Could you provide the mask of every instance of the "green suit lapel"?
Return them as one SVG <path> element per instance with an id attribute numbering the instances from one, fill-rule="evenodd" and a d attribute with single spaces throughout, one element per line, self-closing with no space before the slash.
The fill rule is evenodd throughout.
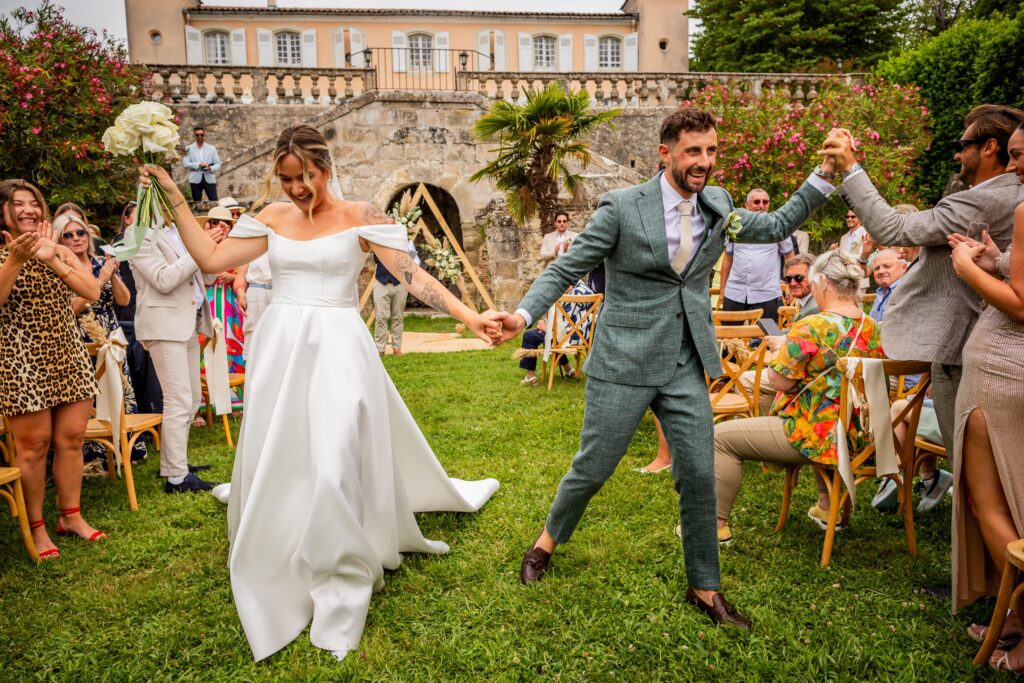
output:
<path id="1" fill-rule="evenodd" d="M 707 256 L 711 243 L 715 241 L 711 239 L 715 231 L 721 229 L 721 224 L 726 214 L 723 208 L 715 204 L 709 193 L 702 192 L 697 195 L 697 207 L 704 219 L 704 229 L 701 241 L 697 251 L 690 260 L 681 276 L 684 280 L 694 271 L 699 270 Z"/>
<path id="2" fill-rule="evenodd" d="M 660 186 L 660 173 L 642 186 L 636 203 L 642 225 L 648 238 L 655 259 L 659 267 L 663 268 L 675 275 L 670 264 L 665 223 L 663 198 Z"/>

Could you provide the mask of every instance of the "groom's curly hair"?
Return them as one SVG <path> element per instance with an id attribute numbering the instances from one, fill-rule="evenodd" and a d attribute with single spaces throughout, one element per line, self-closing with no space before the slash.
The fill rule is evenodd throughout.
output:
<path id="1" fill-rule="evenodd" d="M 668 116 L 663 120 L 660 131 L 660 143 L 668 145 L 677 142 L 680 132 L 704 132 L 716 128 L 716 119 L 714 115 L 707 111 L 695 108 L 684 107 L 679 109 Z"/>

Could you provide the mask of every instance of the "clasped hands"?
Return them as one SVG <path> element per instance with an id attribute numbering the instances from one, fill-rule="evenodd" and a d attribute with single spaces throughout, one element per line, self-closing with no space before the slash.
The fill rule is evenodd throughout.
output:
<path id="1" fill-rule="evenodd" d="M 488 342 L 492 347 L 497 346 L 517 336 L 526 326 L 526 322 L 520 315 L 502 311 L 488 310 L 478 315 L 476 320 L 471 323 L 472 330 L 476 336 Z"/>

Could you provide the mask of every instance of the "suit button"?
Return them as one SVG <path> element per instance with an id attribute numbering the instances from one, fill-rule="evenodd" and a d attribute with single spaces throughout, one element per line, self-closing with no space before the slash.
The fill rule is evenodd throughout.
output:
<path id="1" fill-rule="evenodd" d="M 684 316 L 685 315 L 681 312 L 676 314 L 677 319 L 682 319 Z"/>

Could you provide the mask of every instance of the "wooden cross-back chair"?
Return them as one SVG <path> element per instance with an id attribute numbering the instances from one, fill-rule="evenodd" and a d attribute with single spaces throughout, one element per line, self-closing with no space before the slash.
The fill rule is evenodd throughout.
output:
<path id="1" fill-rule="evenodd" d="M 781 330 L 786 331 L 793 325 L 799 312 L 799 306 L 795 304 L 791 305 L 783 305 L 778 308 L 778 325 Z"/>
<path id="2" fill-rule="evenodd" d="M 712 303 L 713 310 L 720 310 L 723 305 L 723 297 L 721 287 L 709 287 L 709 297 Z"/>
<path id="3" fill-rule="evenodd" d="M 725 324 L 748 325 L 756 325 L 757 321 L 763 317 L 763 309 L 759 308 L 745 311 L 732 311 L 716 310 L 712 311 L 713 324 L 717 327 Z"/>
<path id="4" fill-rule="evenodd" d="M 31 533 L 21 480 L 21 470 L 14 466 L 14 450 L 13 437 L 8 425 L 6 416 L 0 420 L 0 454 L 2 458 L 0 465 L 0 497 L 7 502 L 12 517 L 16 518 L 23 543 L 30 558 L 35 562 L 39 562 L 39 556 Z"/>
<path id="5" fill-rule="evenodd" d="M 715 327 L 716 338 L 722 346 L 722 358 L 723 375 L 719 378 L 707 380 L 714 421 L 736 417 L 755 417 L 759 415 L 759 399 L 761 382 L 768 345 L 762 343 L 752 350 L 749 345 L 751 340 L 764 338 L 764 332 L 756 325 L 725 326 L 720 325 Z M 748 389 L 741 381 L 742 374 L 753 371 L 755 379 L 752 389 Z M 737 343 L 729 344 L 732 339 Z"/>
<path id="6" fill-rule="evenodd" d="M 602 293 L 588 295 L 563 295 L 554 304 L 554 323 L 550 328 L 552 340 L 547 371 L 548 375 L 548 390 L 552 389 L 554 376 L 560 355 L 575 355 L 577 376 L 581 373 L 582 358 L 589 354 L 592 346 L 598 318 L 598 314 L 603 298 Z M 570 308 L 577 305 L 583 307 L 575 312 L 577 319 L 573 319 L 573 312 Z"/>
<path id="7" fill-rule="evenodd" d="M 212 428 L 214 424 L 212 399 L 207 380 L 207 376 L 204 370 L 200 377 L 201 393 L 205 408 L 207 427 Z M 228 373 L 228 383 L 229 389 L 241 388 L 244 392 L 245 375 L 241 373 Z M 234 447 L 228 416 L 233 414 L 233 406 L 231 412 L 220 416 L 226 441 L 229 447 Z M 201 345 L 201 354 L 205 352 L 212 340 L 212 336 L 206 336 Z"/>
<path id="8" fill-rule="evenodd" d="M 105 446 L 108 478 L 116 482 L 117 474 L 115 455 L 115 438 L 120 449 L 121 461 L 130 509 L 135 512 L 139 509 L 135 489 L 131 456 L 135 443 L 146 433 L 152 435 L 155 447 L 159 451 L 161 447 L 159 428 L 162 424 L 162 413 L 126 413 L 123 396 L 120 407 L 120 425 L 119 432 L 115 436 L 111 422 L 93 417 L 89 420 L 84 437 L 84 441 L 95 441 Z M 86 345 L 90 355 L 95 357 L 101 345 L 96 342 Z M 127 385 L 118 365 L 108 370 L 117 373 L 123 388 Z M 107 365 L 102 365 L 96 372 L 97 381 L 108 371 Z"/>
<path id="9" fill-rule="evenodd" d="M 908 551 L 916 556 L 917 550 L 913 516 L 912 491 L 915 456 L 915 439 L 924 397 L 924 391 L 930 383 L 930 363 L 918 361 L 899 361 L 885 359 L 882 365 L 887 376 L 898 376 L 921 373 L 922 390 L 909 399 L 903 410 L 894 419 L 889 413 L 871 416 L 873 429 L 888 428 L 893 430 L 894 446 L 899 463 L 901 483 L 896 475 L 887 475 L 897 481 L 900 504 L 902 509 Z M 829 565 L 840 515 L 850 495 L 837 465 L 824 465 L 808 460 L 805 464 L 818 471 L 825 483 L 830 502 L 829 515 L 820 563 L 823 568 Z M 873 458 L 876 446 L 873 439 L 862 451 L 849 453 L 855 486 L 877 477 Z M 796 484 L 799 470 L 804 464 L 786 465 L 782 506 L 776 528 L 777 533 L 783 529 L 788 518 L 792 492 Z M 839 358 L 836 366 L 842 377 L 839 411 L 840 424 L 846 424 L 851 413 L 848 390 L 850 383 L 847 373 L 849 358 Z M 863 395 L 863 365 L 858 365 L 854 379 L 854 386 L 859 395 Z M 895 428 L 906 419 L 909 427 L 906 438 L 902 443 L 896 436 Z M 845 438 L 845 432 L 838 438 Z"/>

